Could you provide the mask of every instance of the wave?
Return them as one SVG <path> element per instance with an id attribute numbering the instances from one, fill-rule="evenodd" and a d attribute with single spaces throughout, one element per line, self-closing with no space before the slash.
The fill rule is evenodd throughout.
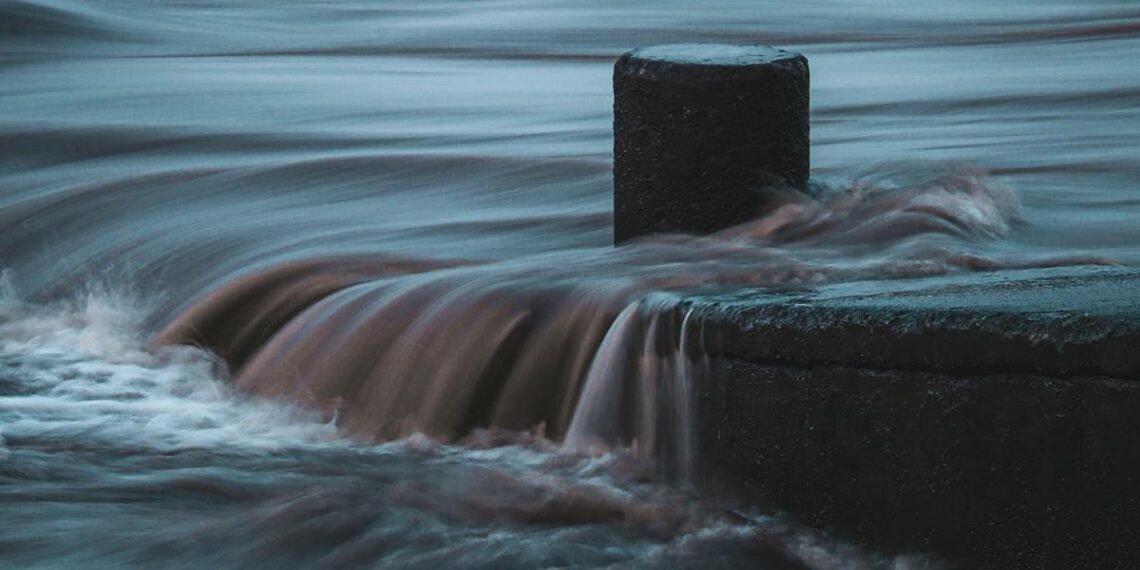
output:
<path id="1" fill-rule="evenodd" d="M 78 4 L 56 0 L 7 0 L 0 4 L 0 38 L 11 40 L 38 40 L 49 39 L 60 40 L 99 39 L 111 37 L 114 33 L 105 18 L 95 13 L 91 8 Z"/>

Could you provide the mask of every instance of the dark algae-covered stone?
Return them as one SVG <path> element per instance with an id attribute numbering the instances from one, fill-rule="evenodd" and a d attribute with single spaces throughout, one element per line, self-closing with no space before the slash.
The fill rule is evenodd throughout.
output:
<path id="1" fill-rule="evenodd" d="M 805 56 L 766 46 L 740 46 L 705 44 L 677 44 L 636 49 L 619 57 L 614 69 L 614 243 L 657 232 L 709 233 L 749 220 L 764 212 L 766 204 L 776 192 L 805 188 L 809 175 L 809 69 Z"/>

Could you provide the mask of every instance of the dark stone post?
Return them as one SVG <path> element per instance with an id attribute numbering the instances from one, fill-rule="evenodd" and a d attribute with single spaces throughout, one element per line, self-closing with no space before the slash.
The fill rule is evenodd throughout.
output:
<path id="1" fill-rule="evenodd" d="M 805 189 L 809 174 L 809 69 L 805 56 L 766 46 L 741 46 L 706 44 L 678 44 L 637 49 L 621 56 L 614 66 L 614 244 L 655 232 L 710 233 L 748 220 L 761 214 L 774 189 Z"/>

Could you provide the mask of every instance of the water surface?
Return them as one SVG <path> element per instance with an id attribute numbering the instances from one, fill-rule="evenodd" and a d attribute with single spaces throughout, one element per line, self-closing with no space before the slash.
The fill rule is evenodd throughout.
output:
<path id="1" fill-rule="evenodd" d="M 701 374 L 700 325 L 682 299 L 694 291 L 922 277 L 1005 268 L 1140 262 L 1140 130 L 1135 109 L 1140 96 L 1140 10 L 1131 1 L 898 1 L 573 3 L 526 0 L 387 2 L 10 0 L 0 3 L 0 269 L 0 556 L 16 567 L 250 567 L 315 566 L 903 568 L 934 564 L 923 558 L 865 552 L 755 507 L 727 504 L 692 490 L 686 395 Z M 812 64 L 813 182 L 818 195 L 712 237 L 662 236 L 616 250 L 611 247 L 611 65 L 619 54 L 636 46 L 680 42 L 765 43 L 803 52 Z"/>

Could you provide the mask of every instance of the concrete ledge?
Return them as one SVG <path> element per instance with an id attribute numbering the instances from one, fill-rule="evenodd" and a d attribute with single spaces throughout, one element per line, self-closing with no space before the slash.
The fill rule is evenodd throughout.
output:
<path id="1" fill-rule="evenodd" d="M 812 290 L 739 294 L 698 299 L 721 355 L 747 361 L 798 365 L 839 364 L 846 366 L 960 373 L 1027 373 L 1061 376 L 1084 374 L 1140 379 L 1140 272 L 1116 269 L 1101 269 L 1072 274 L 1061 271 L 1029 271 L 902 283 L 880 282 L 831 286 Z"/>
<path id="2" fill-rule="evenodd" d="M 704 478 L 715 487 L 733 489 L 812 524 L 888 552 L 925 551 L 943 555 L 970 568 L 1131 568 L 1140 552 L 1140 408 L 1140 273 L 1122 269 L 1079 272 L 1025 272 L 902 284 L 882 283 L 833 286 L 815 290 L 697 299 L 712 344 L 711 375 L 698 392 L 698 446 Z"/>

